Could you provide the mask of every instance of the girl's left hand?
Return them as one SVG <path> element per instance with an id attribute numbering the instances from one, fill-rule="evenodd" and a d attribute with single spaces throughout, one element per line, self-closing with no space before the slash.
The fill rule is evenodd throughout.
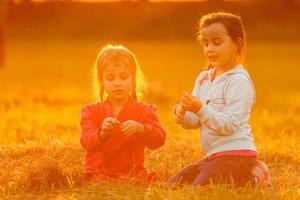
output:
<path id="1" fill-rule="evenodd" d="M 129 135 L 131 135 L 137 133 L 142 133 L 144 130 L 144 125 L 136 121 L 132 120 L 129 120 L 122 122 L 120 125 L 121 130 L 124 134 Z"/>
<path id="2" fill-rule="evenodd" d="M 202 102 L 196 97 L 195 97 L 190 94 L 186 92 L 183 92 L 182 94 L 181 101 L 180 103 L 183 108 L 188 111 L 190 111 L 196 113 L 200 110 L 202 106 Z"/>

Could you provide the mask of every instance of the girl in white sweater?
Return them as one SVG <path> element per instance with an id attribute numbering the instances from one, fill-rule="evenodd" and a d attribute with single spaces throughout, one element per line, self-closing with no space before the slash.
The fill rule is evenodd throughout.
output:
<path id="1" fill-rule="evenodd" d="M 252 106 L 255 100 L 255 90 L 253 84 L 249 75 L 241 63 L 245 50 L 245 35 L 243 25 L 240 17 L 229 13 L 212 13 L 202 17 L 200 21 L 200 26 L 199 37 L 203 47 L 204 54 L 208 61 L 209 68 L 197 77 L 192 94 L 183 92 L 180 104 L 176 105 L 175 112 L 177 123 L 181 124 L 184 128 L 201 128 L 201 144 L 203 149 L 206 154 L 205 159 L 192 164 L 175 174 L 169 181 L 169 183 L 183 183 L 192 184 L 193 186 L 204 185 L 211 183 L 232 183 L 237 186 L 242 186 L 249 182 L 255 183 L 255 179 L 251 172 L 257 163 L 257 153 L 249 123 L 248 123 Z M 267 168 L 262 167 L 262 171 L 268 175 Z"/>

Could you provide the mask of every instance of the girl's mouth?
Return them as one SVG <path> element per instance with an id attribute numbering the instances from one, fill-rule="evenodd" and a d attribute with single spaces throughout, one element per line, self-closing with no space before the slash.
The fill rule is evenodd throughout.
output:
<path id="1" fill-rule="evenodd" d="M 114 93 L 118 94 L 123 92 L 123 90 L 121 89 L 116 89 L 112 91 L 114 92 L 112 93 Z"/>
<path id="2" fill-rule="evenodd" d="M 215 60 L 219 57 L 215 56 L 208 56 L 208 59 L 211 60 Z"/>

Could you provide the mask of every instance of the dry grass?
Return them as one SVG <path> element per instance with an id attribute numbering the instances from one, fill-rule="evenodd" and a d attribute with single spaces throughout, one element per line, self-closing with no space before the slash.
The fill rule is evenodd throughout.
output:
<path id="1" fill-rule="evenodd" d="M 270 42 L 250 42 L 246 61 L 257 88 L 257 102 L 253 111 L 251 121 L 260 159 L 266 161 L 271 169 L 274 191 L 263 190 L 248 187 L 237 189 L 222 187 L 211 187 L 171 189 L 165 189 L 162 182 L 146 189 L 109 183 L 101 185 L 86 185 L 82 177 L 84 153 L 79 144 L 79 113 L 82 105 L 91 101 L 90 78 L 89 74 L 98 50 L 105 43 L 89 41 L 7 41 L 7 66 L 0 70 L 0 145 L 0 198 L 7 199 L 166 199 L 300 199 L 300 147 L 299 143 L 300 117 L 300 96 L 298 83 L 300 70 L 297 56 L 300 52 L 300 45 L 292 43 Z M 152 169 L 156 169 L 165 180 L 182 167 L 202 157 L 197 130 L 190 131 L 184 130 L 176 125 L 172 115 L 172 106 L 176 102 L 181 90 L 191 90 L 194 79 L 204 63 L 200 48 L 196 42 L 165 43 L 161 42 L 128 42 L 123 43 L 136 53 L 150 85 L 151 91 L 150 101 L 158 105 L 160 118 L 168 134 L 166 145 L 157 151 L 146 151 L 146 167 Z"/>

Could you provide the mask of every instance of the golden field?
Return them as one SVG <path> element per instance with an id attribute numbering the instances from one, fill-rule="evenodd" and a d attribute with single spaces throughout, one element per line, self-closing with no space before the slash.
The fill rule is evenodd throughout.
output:
<path id="1" fill-rule="evenodd" d="M 300 89 L 299 83 L 300 77 L 300 42 L 266 41 L 249 41 L 245 64 L 251 75 L 257 90 L 257 100 L 251 116 L 251 123 L 260 159 L 266 162 L 270 168 L 274 187 L 273 191 L 247 187 L 236 189 L 218 186 L 194 188 L 187 187 L 175 189 L 165 189 L 162 183 L 158 183 L 147 189 L 110 183 L 99 185 L 89 185 L 84 182 L 82 174 L 83 168 L 84 152 L 79 143 L 80 130 L 79 125 L 80 110 L 83 105 L 93 101 L 91 86 L 91 71 L 98 52 L 106 42 L 91 40 L 11 40 L 6 41 L 6 66 L 0 70 L 0 199 L 142 199 L 300 199 Z M 191 91 L 196 77 L 200 71 L 204 69 L 205 61 L 201 53 L 201 48 L 197 41 L 157 41 L 117 41 L 135 52 L 146 77 L 150 91 L 148 101 L 157 105 L 160 119 L 167 132 L 166 144 L 160 149 L 153 151 L 146 151 L 146 168 L 157 170 L 164 181 L 182 167 L 203 157 L 199 143 L 198 130 L 184 130 L 176 124 L 172 112 L 173 106 L 178 100 L 182 90 Z"/>

